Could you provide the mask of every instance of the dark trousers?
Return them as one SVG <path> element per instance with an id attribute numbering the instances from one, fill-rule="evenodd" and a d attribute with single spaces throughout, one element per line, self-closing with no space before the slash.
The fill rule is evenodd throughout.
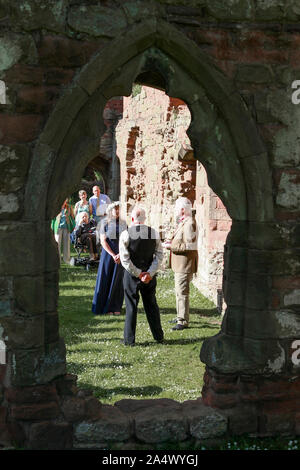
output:
<path id="1" fill-rule="evenodd" d="M 156 276 L 147 284 L 143 283 L 140 279 L 132 276 L 125 269 L 123 279 L 125 299 L 126 309 L 126 313 L 124 331 L 124 342 L 127 344 L 135 344 L 135 337 L 137 317 L 137 310 L 139 299 L 139 292 L 141 295 L 148 323 L 154 339 L 157 341 L 163 341 L 163 331 L 161 325 L 159 308 L 156 299 Z"/>

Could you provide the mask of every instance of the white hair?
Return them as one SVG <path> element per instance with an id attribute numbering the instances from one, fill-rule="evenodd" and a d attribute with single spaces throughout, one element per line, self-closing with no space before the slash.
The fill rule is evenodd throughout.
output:
<path id="1" fill-rule="evenodd" d="M 178 213 L 182 208 L 185 210 L 185 214 L 187 215 L 191 215 L 192 213 L 192 204 L 190 200 L 188 198 L 184 197 L 180 197 L 176 200 L 175 204 L 175 208 Z"/>
<path id="2" fill-rule="evenodd" d="M 88 221 L 89 219 L 89 214 L 85 211 L 83 211 L 79 213 L 78 216 L 78 223 L 81 224 L 84 214 L 86 214 L 88 217 Z"/>
<path id="3" fill-rule="evenodd" d="M 132 211 L 131 214 L 131 216 L 134 220 L 139 222 L 142 223 L 145 221 L 146 217 L 145 209 L 139 206 L 135 206 Z"/>

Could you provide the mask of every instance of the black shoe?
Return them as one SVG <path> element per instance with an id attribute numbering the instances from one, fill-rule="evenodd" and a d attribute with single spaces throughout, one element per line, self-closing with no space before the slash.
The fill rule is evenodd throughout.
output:
<path id="1" fill-rule="evenodd" d="M 177 324 L 177 319 L 176 318 L 171 320 L 168 322 L 171 324 Z"/>
<path id="2" fill-rule="evenodd" d="M 127 343 L 123 340 L 119 340 L 121 341 L 119 342 L 125 346 L 131 346 L 131 347 L 135 346 L 135 343 Z"/>
<path id="3" fill-rule="evenodd" d="M 179 324 L 175 325 L 172 329 L 174 331 L 178 330 L 182 330 L 188 328 L 188 326 L 186 325 Z"/>

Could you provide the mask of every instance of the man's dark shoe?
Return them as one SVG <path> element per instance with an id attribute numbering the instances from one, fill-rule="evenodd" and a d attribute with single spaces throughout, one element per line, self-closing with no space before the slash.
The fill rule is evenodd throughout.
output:
<path id="1" fill-rule="evenodd" d="M 127 343 L 123 340 L 119 340 L 121 341 L 119 342 L 125 346 L 131 346 L 131 347 L 135 346 L 135 343 Z"/>
<path id="2" fill-rule="evenodd" d="M 175 325 L 172 329 L 174 331 L 178 330 L 182 330 L 188 328 L 188 326 L 186 325 L 179 324 Z"/>
<path id="3" fill-rule="evenodd" d="M 168 322 L 171 324 L 177 324 L 177 318 L 173 319 Z"/>

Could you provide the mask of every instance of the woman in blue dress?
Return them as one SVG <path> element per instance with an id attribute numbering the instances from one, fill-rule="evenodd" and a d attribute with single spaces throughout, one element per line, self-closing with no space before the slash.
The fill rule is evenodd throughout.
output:
<path id="1" fill-rule="evenodd" d="M 107 210 L 108 218 L 107 222 L 100 228 L 100 238 L 102 249 L 98 270 L 94 295 L 92 306 L 92 312 L 97 315 L 106 314 L 120 315 L 124 297 L 123 280 L 123 268 L 120 262 L 119 249 L 119 237 L 122 231 L 127 228 L 125 223 L 119 218 L 120 206 L 120 202 L 114 202 L 108 206 Z"/>

